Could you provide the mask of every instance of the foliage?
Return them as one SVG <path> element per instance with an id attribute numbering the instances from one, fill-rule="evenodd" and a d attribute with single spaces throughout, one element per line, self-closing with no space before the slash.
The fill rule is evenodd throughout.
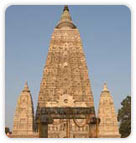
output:
<path id="1" fill-rule="evenodd" d="M 119 132 L 120 132 L 122 138 L 128 137 L 130 135 L 131 131 L 131 98 L 132 97 L 128 96 L 121 102 L 122 107 L 119 109 L 118 114 L 118 120 L 120 124 Z"/>

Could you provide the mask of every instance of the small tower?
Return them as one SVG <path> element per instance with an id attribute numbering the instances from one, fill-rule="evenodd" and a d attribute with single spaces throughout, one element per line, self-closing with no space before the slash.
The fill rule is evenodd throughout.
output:
<path id="1" fill-rule="evenodd" d="M 27 83 L 26 81 L 24 88 L 21 93 L 18 99 L 16 107 L 16 111 L 14 116 L 13 131 L 13 137 L 20 137 L 24 136 L 25 137 L 29 136 L 33 134 L 34 122 L 34 112 L 32 99 L 31 94 Z"/>
<path id="2" fill-rule="evenodd" d="M 101 93 L 98 112 L 98 117 L 100 118 L 100 122 L 98 130 L 98 137 L 101 138 L 116 138 L 120 137 L 118 125 L 117 116 L 115 112 L 115 110 L 113 100 L 111 94 L 110 96 L 110 91 L 108 90 L 107 85 L 108 84 L 104 83 L 104 87 Z"/>

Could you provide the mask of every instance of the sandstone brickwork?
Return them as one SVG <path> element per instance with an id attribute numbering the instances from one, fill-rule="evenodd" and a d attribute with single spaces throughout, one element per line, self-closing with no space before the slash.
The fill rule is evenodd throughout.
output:
<path id="1" fill-rule="evenodd" d="M 101 138 L 116 138 L 120 137 L 118 124 L 117 117 L 114 106 L 113 100 L 111 94 L 110 96 L 110 92 L 107 87 L 106 82 L 104 85 L 104 88 L 102 92 L 101 93 L 98 112 L 98 117 L 100 118 L 100 122 L 98 130 L 98 137 Z"/>
<path id="2" fill-rule="evenodd" d="M 85 56 L 83 51 L 82 44 L 79 31 L 73 23 L 67 6 L 65 6 L 60 20 L 55 28 L 51 38 L 50 45 L 46 62 L 43 73 L 43 77 L 41 82 L 39 95 L 38 99 L 38 103 L 37 112 L 42 107 L 94 107 L 94 103 L 93 98 L 91 87 L 88 75 L 88 71 L 86 63 Z M 79 138 L 85 137 L 89 137 L 89 126 L 85 124 L 86 120 L 85 119 L 76 121 L 78 120 L 73 121 L 72 118 L 70 121 L 66 120 L 59 120 L 59 119 L 54 121 L 53 125 L 49 125 L 48 132 L 48 137 L 54 138 L 67 137 L 67 125 L 69 122 L 70 130 L 69 137 L 81 137 Z"/>
<path id="3" fill-rule="evenodd" d="M 34 121 L 34 112 L 32 99 L 30 91 L 28 87 L 28 85 L 26 81 L 24 88 L 21 93 L 19 97 L 17 102 L 15 114 L 14 116 L 13 131 L 12 137 L 28 136 L 32 136 L 33 135 Z"/>

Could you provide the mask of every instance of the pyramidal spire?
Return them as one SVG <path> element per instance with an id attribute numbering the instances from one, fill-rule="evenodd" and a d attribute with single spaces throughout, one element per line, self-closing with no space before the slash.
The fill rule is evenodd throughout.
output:
<path id="1" fill-rule="evenodd" d="M 62 15 L 61 16 L 60 20 L 57 25 L 56 28 L 62 29 L 60 28 L 67 28 L 65 27 L 69 28 L 72 28 L 73 29 L 77 27 L 73 24 L 72 19 L 70 15 L 68 6 L 66 5 L 65 4 Z"/>
<path id="2" fill-rule="evenodd" d="M 34 123 L 34 110 L 32 97 L 29 89 L 28 84 L 29 83 L 25 82 L 24 88 L 22 92 L 21 92 L 17 102 L 16 109 L 14 116 L 13 128 L 12 133 L 13 138 L 16 137 L 31 137 L 29 136 L 33 135 Z M 22 121 L 23 119 L 23 123 Z"/>
<path id="3" fill-rule="evenodd" d="M 105 82 L 104 85 L 103 91 L 109 91 L 107 87 L 107 84 Z"/>
<path id="4" fill-rule="evenodd" d="M 120 137 L 118 124 L 117 117 L 117 113 L 116 115 L 114 104 L 113 99 L 111 95 L 109 89 L 108 91 L 107 85 L 108 84 L 104 83 L 104 87 L 101 93 L 100 98 L 98 112 L 98 116 L 100 119 L 100 123 L 98 129 L 98 137 L 101 138 L 116 138 Z"/>

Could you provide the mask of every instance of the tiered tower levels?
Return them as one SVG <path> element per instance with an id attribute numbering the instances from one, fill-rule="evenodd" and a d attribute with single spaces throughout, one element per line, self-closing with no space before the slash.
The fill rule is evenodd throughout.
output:
<path id="1" fill-rule="evenodd" d="M 65 6 L 60 20 L 58 24 L 55 28 L 51 38 L 49 50 L 44 69 L 43 73 L 43 77 L 41 82 L 39 95 L 38 102 L 37 113 L 40 108 L 45 107 L 90 107 L 94 108 L 94 104 L 91 87 L 88 75 L 88 71 L 86 63 L 85 56 L 83 51 L 82 44 L 79 31 L 73 23 L 67 6 Z M 49 137 L 66 137 L 66 134 L 63 133 L 66 132 L 66 121 L 59 120 L 55 120 L 54 122 L 59 123 L 61 124 L 56 125 L 49 125 Z M 77 127 L 73 121 L 74 120 L 70 120 L 71 132 L 70 137 L 89 137 L 89 129 L 88 125 L 85 126 L 81 128 L 82 127 Z M 83 120 L 80 120 L 81 124 L 85 122 L 87 122 Z M 77 132 L 78 129 L 78 134 Z"/>

